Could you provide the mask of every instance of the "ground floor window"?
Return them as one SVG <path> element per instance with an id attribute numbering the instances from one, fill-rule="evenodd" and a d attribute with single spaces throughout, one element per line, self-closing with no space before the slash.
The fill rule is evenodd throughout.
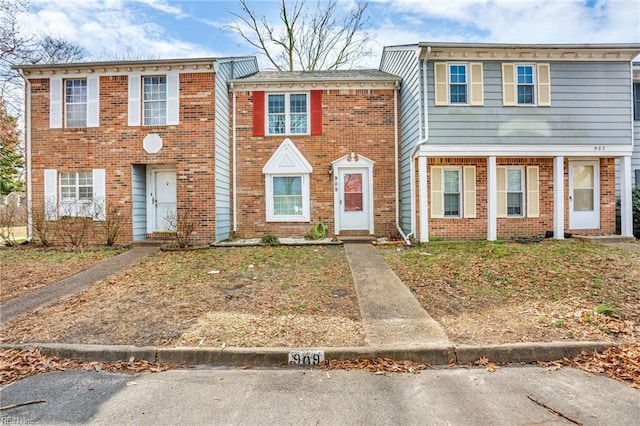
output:
<path id="1" fill-rule="evenodd" d="M 430 179 L 431 187 L 431 216 L 435 218 L 462 218 L 460 217 L 473 218 L 476 216 L 476 187 L 475 166 L 432 166 Z"/>
<path id="2" fill-rule="evenodd" d="M 306 221 L 310 220 L 309 207 L 309 179 L 307 174 L 300 175 L 266 175 L 267 199 L 267 221 Z"/>
<path id="3" fill-rule="evenodd" d="M 97 220 L 104 220 L 106 200 L 105 193 L 105 169 L 95 169 L 88 171 L 59 172 L 55 169 L 45 169 L 44 174 L 44 198 L 45 213 L 47 220 L 54 220 L 61 216 L 91 217 Z"/>

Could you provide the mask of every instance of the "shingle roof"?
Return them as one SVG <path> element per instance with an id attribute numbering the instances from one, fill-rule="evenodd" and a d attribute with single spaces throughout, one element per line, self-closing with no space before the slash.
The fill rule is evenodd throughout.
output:
<path id="1" fill-rule="evenodd" d="M 401 81 L 401 77 L 375 69 L 366 69 L 364 70 L 331 70 L 309 71 L 262 71 L 247 77 L 231 80 L 231 82 L 239 82 L 248 83 L 252 82 L 259 83 L 265 83 L 269 82 L 280 83 L 286 82 L 337 81 L 385 81 L 392 82 Z"/>

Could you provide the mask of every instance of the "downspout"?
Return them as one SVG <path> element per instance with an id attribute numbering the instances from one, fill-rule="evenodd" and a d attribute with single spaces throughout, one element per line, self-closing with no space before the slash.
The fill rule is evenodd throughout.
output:
<path id="1" fill-rule="evenodd" d="M 400 216 L 400 206 L 399 183 L 399 145 L 398 102 L 398 98 L 399 82 L 396 82 L 394 89 L 394 148 L 395 170 L 395 202 L 396 206 L 395 225 L 399 233 L 402 237 L 406 245 L 410 246 L 411 244 L 409 238 L 403 231 L 399 224 Z"/>
<path id="2" fill-rule="evenodd" d="M 236 154 L 236 107 L 236 94 L 233 82 L 231 82 L 230 87 L 232 95 L 232 195 L 233 203 L 232 207 L 233 211 L 233 233 L 235 234 L 237 231 L 237 184 L 236 171 L 237 167 Z"/>
<path id="3" fill-rule="evenodd" d="M 32 179 L 31 140 L 31 85 L 22 68 L 18 68 L 17 70 L 25 82 L 25 150 L 26 164 L 27 198 L 27 210 L 28 214 L 27 221 L 27 241 L 31 241 L 33 238 L 33 230 L 32 211 L 33 207 L 32 196 Z"/>

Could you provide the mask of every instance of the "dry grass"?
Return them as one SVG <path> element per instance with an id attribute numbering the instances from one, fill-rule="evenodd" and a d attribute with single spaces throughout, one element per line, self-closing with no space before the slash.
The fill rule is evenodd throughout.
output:
<path id="1" fill-rule="evenodd" d="M 526 245 L 513 242 L 468 242 L 464 243 L 434 242 L 422 247 L 398 250 L 394 248 L 382 248 L 381 252 L 387 262 L 410 288 L 427 311 L 444 326 L 452 341 L 473 344 L 529 341 L 578 340 L 628 340 L 637 342 L 640 337 L 640 253 L 637 251 L 569 240 Z"/>
<path id="2" fill-rule="evenodd" d="M 0 302 L 3 303 L 7 301 L 27 294 L 87 268 L 106 258 L 122 252 L 122 250 L 101 249 L 80 251 L 80 252 L 49 249 L 38 249 L 22 247 L 0 249 Z"/>
<path id="3" fill-rule="evenodd" d="M 341 246 L 293 247 L 280 246 L 213 249 L 187 252 L 160 252 L 83 292 L 2 325 L 0 331 L 2 343 L 47 342 L 102 344 L 235 346 L 338 346 L 363 344 L 363 334 L 357 300 L 351 274 Z"/>

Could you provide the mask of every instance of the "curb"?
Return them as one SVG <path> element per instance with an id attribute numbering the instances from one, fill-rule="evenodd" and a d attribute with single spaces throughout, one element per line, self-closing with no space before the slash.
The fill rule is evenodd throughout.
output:
<path id="1" fill-rule="evenodd" d="M 0 349 L 13 349 L 20 350 L 37 347 L 44 355 L 85 361 L 112 362 L 132 358 L 153 362 L 168 363 L 193 366 L 260 367 L 278 367 L 288 364 L 289 351 L 304 350 L 324 351 L 325 359 L 387 358 L 417 362 L 435 366 L 458 365 L 470 365 L 482 357 L 487 357 L 491 362 L 502 363 L 532 363 L 537 361 L 544 362 L 574 357 L 584 351 L 600 351 L 609 346 L 615 346 L 616 342 L 603 342 L 588 341 L 578 342 L 522 343 L 471 346 L 473 345 L 408 345 L 396 347 L 355 347 L 314 349 L 278 348 L 206 348 L 186 347 L 168 348 L 147 346 L 143 347 L 124 345 L 47 344 L 0 345 Z"/>

